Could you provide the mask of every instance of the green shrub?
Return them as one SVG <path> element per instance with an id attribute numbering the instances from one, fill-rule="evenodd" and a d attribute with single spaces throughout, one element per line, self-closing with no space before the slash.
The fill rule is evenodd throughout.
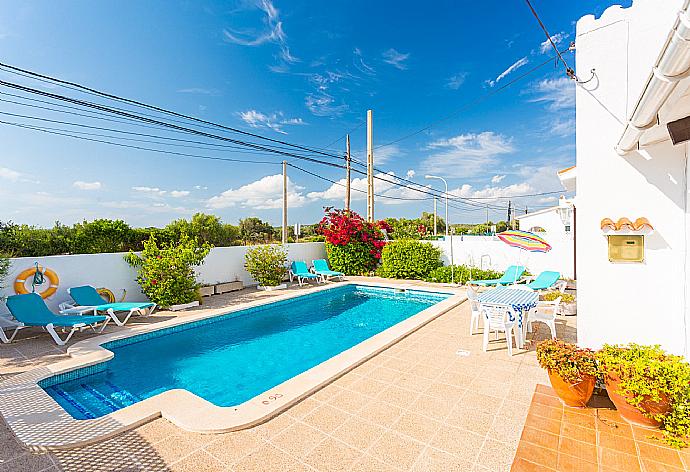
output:
<path id="1" fill-rule="evenodd" d="M 197 240 L 189 238 L 186 234 L 182 234 L 179 243 L 163 243 L 159 246 L 154 235 L 144 244 L 144 248 L 140 255 L 130 251 L 124 258 L 131 266 L 140 268 L 136 280 L 150 300 L 163 307 L 168 307 L 172 305 L 189 303 L 198 299 L 197 292 L 199 285 L 196 281 L 194 267 L 203 264 L 204 259 L 210 250 L 210 245 L 206 243 L 200 245 Z"/>
<path id="2" fill-rule="evenodd" d="M 378 261 L 370 252 L 371 248 L 370 244 L 356 241 L 352 241 L 346 245 L 336 245 L 326 242 L 325 246 L 328 260 L 332 270 L 342 272 L 348 275 L 367 275 L 376 268 Z"/>
<path id="3" fill-rule="evenodd" d="M 626 397 L 627 402 L 636 407 L 645 414 L 647 414 L 640 406 L 644 400 L 658 401 L 662 400 L 662 396 L 668 399 L 671 409 L 666 415 L 660 414 L 650 416 L 661 423 L 665 441 L 670 445 L 676 447 L 684 447 L 688 445 L 690 434 L 690 365 L 682 357 L 668 354 L 661 349 L 659 345 L 645 346 L 632 343 L 627 345 L 606 345 L 596 354 L 603 375 L 616 374 L 620 379 L 620 391 L 616 392 Z"/>
<path id="4" fill-rule="evenodd" d="M 420 279 L 427 276 L 430 272 L 441 266 L 441 250 L 430 243 L 409 239 L 404 239 L 390 242 L 384 246 L 382 253 L 380 270 L 377 272 L 384 277 L 403 279 Z"/>
<path id="5" fill-rule="evenodd" d="M 482 270 L 478 268 L 464 265 L 456 265 L 454 268 L 454 279 L 456 283 L 466 284 L 471 280 L 480 280 L 501 278 L 501 273 L 489 270 Z M 425 281 L 439 283 L 451 283 L 451 266 L 443 266 L 431 271 L 424 279 Z"/>
<path id="6" fill-rule="evenodd" d="M 561 340 L 553 340 L 549 339 L 541 342 L 537 346 L 537 359 L 541 367 L 551 372 L 555 372 L 566 382 L 571 383 L 575 383 L 582 380 L 584 376 L 598 376 L 599 372 L 595 354 L 591 349 L 584 348 L 580 348 L 575 344 L 565 342 Z"/>
<path id="7" fill-rule="evenodd" d="M 9 258 L 1 254 L 0 255 L 0 290 L 5 289 L 4 280 L 7 275 L 8 275 L 10 266 L 10 262 Z"/>
<path id="8" fill-rule="evenodd" d="M 275 245 L 261 245 L 249 249 L 245 255 L 245 267 L 255 280 L 262 286 L 271 287 L 280 285 L 287 273 L 287 252 L 283 247 Z"/>

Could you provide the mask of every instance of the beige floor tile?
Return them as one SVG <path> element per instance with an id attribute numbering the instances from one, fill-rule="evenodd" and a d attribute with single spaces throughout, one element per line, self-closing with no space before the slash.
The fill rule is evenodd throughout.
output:
<path id="1" fill-rule="evenodd" d="M 221 472 L 229 470 L 226 465 L 225 465 L 203 450 L 202 451 L 198 451 L 171 465 L 169 469 L 173 472 Z"/>
<path id="2" fill-rule="evenodd" d="M 461 459 L 469 462 L 474 463 L 484 442 L 484 436 L 465 430 L 447 425 L 443 425 L 432 440 L 430 445 L 445 452 L 456 455 Z"/>
<path id="3" fill-rule="evenodd" d="M 494 420 L 487 434 L 488 438 L 505 443 L 510 444 L 516 449 L 519 443 L 521 434 L 525 423 L 523 420 L 518 420 L 497 415 Z"/>
<path id="4" fill-rule="evenodd" d="M 480 452 L 477 462 L 488 469 L 495 472 L 503 472 L 509 470 L 513 461 L 516 448 L 494 440 L 487 439 L 484 444 Z"/>
<path id="5" fill-rule="evenodd" d="M 351 472 L 396 472 L 400 470 L 373 457 L 368 455 L 365 455 L 356 462 L 352 467 Z"/>
<path id="6" fill-rule="evenodd" d="M 269 441 L 274 445 L 280 449 L 285 451 L 298 458 L 304 458 L 322 441 L 327 437 L 325 433 L 305 423 L 296 423 L 286 429 Z"/>
<path id="7" fill-rule="evenodd" d="M 399 433 L 392 431 L 388 431 L 374 444 L 368 452 L 372 456 L 393 466 L 405 470 L 409 470 L 414 464 L 424 448 L 423 444 Z"/>
<path id="8" fill-rule="evenodd" d="M 367 405 L 372 399 L 372 398 L 358 392 L 347 390 L 343 390 L 331 399 L 328 404 L 349 413 L 357 413 Z"/>
<path id="9" fill-rule="evenodd" d="M 159 456 L 167 463 L 170 464 L 179 460 L 193 452 L 197 449 L 196 445 L 193 441 L 189 439 L 183 434 L 170 436 L 155 444 L 154 448 Z"/>
<path id="10" fill-rule="evenodd" d="M 238 472 L 276 471 L 282 471 L 287 470 L 300 462 L 288 454 L 278 449 L 273 445 L 267 444 L 248 455 L 231 467 L 231 470 Z"/>
<path id="11" fill-rule="evenodd" d="M 301 419 L 313 411 L 318 407 L 322 405 L 322 403 L 311 397 L 307 397 L 283 413 L 297 419 Z"/>
<path id="12" fill-rule="evenodd" d="M 36 472 L 48 469 L 55 465 L 47 454 L 39 454 L 25 453 L 22 455 L 16 456 L 12 459 L 2 463 L 0 463 L 0 471 L 5 472 Z"/>
<path id="13" fill-rule="evenodd" d="M 392 425 L 391 429 L 395 431 L 410 437 L 425 444 L 429 442 L 441 425 L 439 421 L 433 419 L 413 412 L 407 412 L 400 417 L 397 422 Z"/>
<path id="14" fill-rule="evenodd" d="M 331 432 L 341 425 L 351 417 L 349 413 L 326 404 L 317 408 L 311 413 L 304 417 L 303 422 L 320 430 L 327 433 Z"/>
<path id="15" fill-rule="evenodd" d="M 494 413 L 489 413 L 469 407 L 464 406 L 461 401 L 447 417 L 444 422 L 450 425 L 462 428 L 466 430 L 474 432 L 481 435 L 486 435 L 491 427 L 494 420 Z"/>
<path id="16" fill-rule="evenodd" d="M 378 381 L 368 377 L 363 377 L 348 387 L 348 389 L 371 397 L 376 397 L 381 391 L 385 389 L 388 385 L 387 383 Z"/>
<path id="17" fill-rule="evenodd" d="M 227 433 L 220 435 L 212 442 L 204 446 L 205 451 L 225 464 L 230 465 L 238 461 L 242 458 L 265 444 L 256 431 L 250 429 L 234 432 Z"/>
<path id="18" fill-rule="evenodd" d="M 343 442 L 360 450 L 367 450 L 375 441 L 379 439 L 385 430 L 382 426 L 372 423 L 361 417 L 356 416 L 349 419 L 340 427 L 331 433 L 331 436 Z"/>
<path id="19" fill-rule="evenodd" d="M 440 398 L 433 396 L 425 395 L 421 395 L 410 408 L 409 410 L 438 420 L 443 420 L 453 409 L 458 400 L 454 398 Z"/>
<path id="20" fill-rule="evenodd" d="M 148 423 L 147 423 L 136 429 L 137 434 L 139 435 L 149 443 L 154 444 L 162 440 L 181 433 L 181 429 L 170 422 L 162 418 L 161 418 Z"/>
<path id="21" fill-rule="evenodd" d="M 358 416 L 366 419 L 376 424 L 386 427 L 390 427 L 402 414 L 404 410 L 394 405 L 378 400 L 374 400 L 369 403 L 359 412 Z"/>
<path id="22" fill-rule="evenodd" d="M 367 376 L 373 379 L 379 381 L 387 383 L 392 383 L 396 381 L 402 374 L 400 371 L 388 368 L 388 367 L 383 366 L 376 369 Z"/>
<path id="23" fill-rule="evenodd" d="M 395 385 L 390 385 L 390 386 L 381 391 L 377 398 L 382 401 L 392 404 L 401 408 L 406 409 L 410 407 L 420 395 L 418 392 L 404 389 Z"/>
<path id="24" fill-rule="evenodd" d="M 296 420 L 292 417 L 286 414 L 279 414 L 279 415 L 262 424 L 252 428 L 262 439 L 270 439 L 278 434 L 283 430 L 295 423 Z"/>
<path id="25" fill-rule="evenodd" d="M 434 396 L 439 398 L 459 400 L 468 392 L 466 387 L 451 385 L 437 381 L 433 381 L 428 384 L 424 394 Z"/>
<path id="26" fill-rule="evenodd" d="M 420 393 L 424 392 L 428 388 L 429 380 L 425 378 L 414 375 L 409 373 L 405 373 L 399 379 L 398 378 L 394 384 L 402 388 Z"/>
<path id="27" fill-rule="evenodd" d="M 333 438 L 328 438 L 317 446 L 305 460 L 306 463 L 319 471 L 329 472 L 346 471 L 351 470 L 353 464 L 361 458 L 363 453 L 352 447 Z"/>
<path id="28" fill-rule="evenodd" d="M 457 456 L 449 453 L 432 448 L 426 448 L 422 453 L 412 470 L 415 472 L 464 472 L 469 471 L 472 467 L 472 463 L 464 460 Z"/>

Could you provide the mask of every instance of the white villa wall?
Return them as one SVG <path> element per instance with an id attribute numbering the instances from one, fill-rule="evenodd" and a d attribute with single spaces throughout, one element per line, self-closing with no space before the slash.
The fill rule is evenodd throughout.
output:
<path id="1" fill-rule="evenodd" d="M 553 249 L 547 253 L 531 253 L 509 246 L 495 237 L 487 236 L 453 236 L 453 252 L 455 265 L 466 264 L 501 271 L 514 264 L 525 265 L 534 275 L 545 270 L 553 270 L 561 272 L 563 277 L 573 278 L 573 239 L 564 233 L 560 235 L 552 234 L 544 235 L 545 239 L 551 244 Z M 431 242 L 442 249 L 444 265 L 450 264 L 450 241 L 435 241 Z"/>
<path id="2" fill-rule="evenodd" d="M 520 230 L 529 231 L 534 227 L 540 227 L 547 231 L 543 234 L 539 234 L 549 241 L 549 237 L 563 238 L 566 234 L 565 227 L 557 210 L 557 207 L 556 207 L 537 212 L 520 216 L 518 220 Z"/>
<path id="3" fill-rule="evenodd" d="M 578 341 L 583 345 L 596 348 L 605 343 L 659 343 L 672 352 L 687 354 L 686 297 L 687 274 L 685 268 L 687 254 L 686 181 L 686 145 L 673 146 L 668 140 L 622 157 L 613 149 L 634 106 L 683 2 L 679 0 L 636 0 L 631 8 L 610 7 L 599 20 L 587 15 L 578 22 L 576 43 L 578 73 L 588 79 L 590 69 L 596 69 L 596 79 L 577 88 L 576 96 L 577 189 Z M 616 219 L 624 216 L 633 219 L 645 215 L 656 229 L 646 240 L 645 262 L 640 264 L 610 263 L 607 256 L 607 240 L 600 230 L 600 220 L 605 217 Z"/>
<path id="4" fill-rule="evenodd" d="M 5 282 L 9 286 L 0 292 L 0 296 L 14 295 L 13 283 L 17 275 L 24 270 L 33 266 L 35 262 L 56 272 L 60 280 L 60 286 L 56 294 L 45 301 L 51 309 L 56 310 L 59 303 L 70 299 L 66 288 L 88 284 L 98 287 L 106 287 L 112 290 L 117 298 L 121 297 L 123 289 L 127 291 L 126 301 L 142 301 L 146 299 L 136 281 L 136 271 L 123 260 L 124 253 L 106 253 L 104 254 L 69 255 L 28 258 L 16 258 L 11 260 L 10 272 Z M 205 259 L 205 263 L 198 268 L 198 281 L 202 283 L 212 283 L 235 280 L 236 276 L 247 285 L 257 284 L 244 269 L 244 257 L 249 246 L 214 247 Z M 310 262 L 311 260 L 325 257 L 325 248 L 323 243 L 296 243 L 287 244 L 289 260 L 302 260 Z M 0 303 L 0 313 L 7 313 L 6 307 Z"/>

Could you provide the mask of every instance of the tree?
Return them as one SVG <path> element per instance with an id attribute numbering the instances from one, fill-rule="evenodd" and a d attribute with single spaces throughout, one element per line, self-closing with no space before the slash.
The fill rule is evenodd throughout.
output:
<path id="1" fill-rule="evenodd" d="M 134 242 L 135 233 L 131 227 L 122 220 L 97 219 L 91 222 L 84 221 L 83 223 L 75 224 L 73 229 L 74 231 L 70 252 L 75 253 L 88 253 L 123 252 L 130 250 Z"/>
<path id="2" fill-rule="evenodd" d="M 239 231 L 240 237 L 246 244 L 260 242 L 268 242 L 273 239 L 274 229 L 269 223 L 264 222 L 260 219 L 255 217 L 250 217 L 239 221 Z"/>

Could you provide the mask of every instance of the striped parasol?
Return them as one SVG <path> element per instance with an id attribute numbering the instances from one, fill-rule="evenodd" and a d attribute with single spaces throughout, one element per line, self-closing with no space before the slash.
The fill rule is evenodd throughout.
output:
<path id="1" fill-rule="evenodd" d="M 551 245 L 546 242 L 542 237 L 530 232 L 518 230 L 509 230 L 498 234 L 497 237 L 505 243 L 511 246 L 516 247 L 531 252 L 547 252 L 552 249 Z"/>

